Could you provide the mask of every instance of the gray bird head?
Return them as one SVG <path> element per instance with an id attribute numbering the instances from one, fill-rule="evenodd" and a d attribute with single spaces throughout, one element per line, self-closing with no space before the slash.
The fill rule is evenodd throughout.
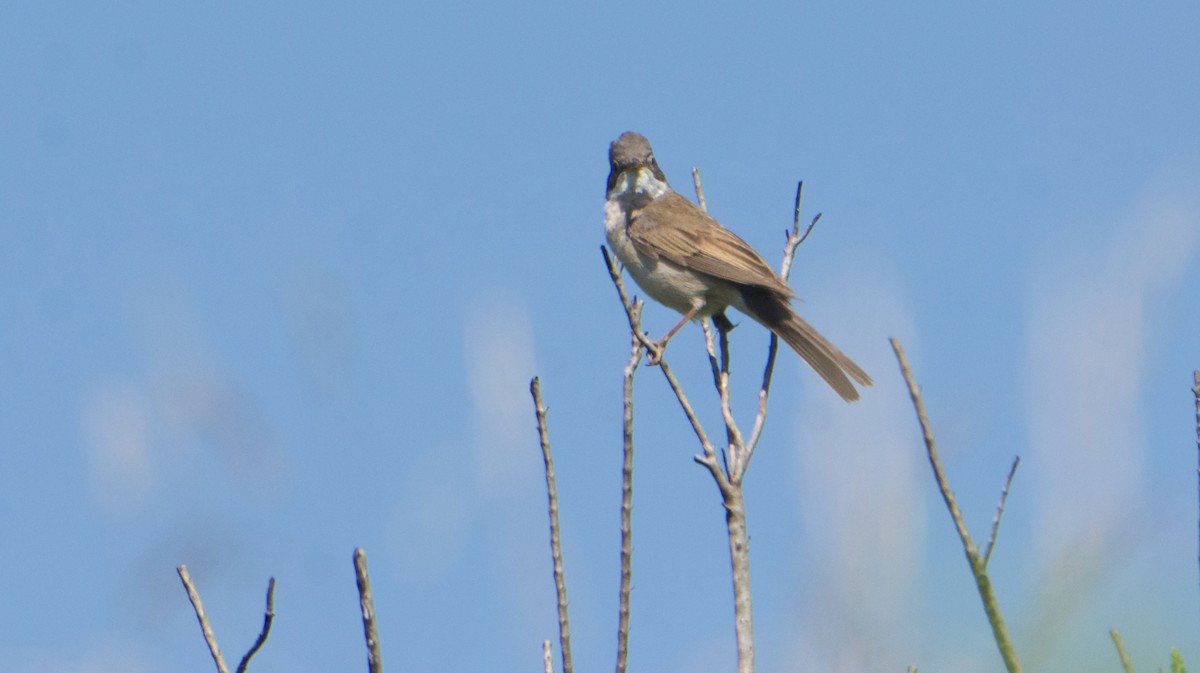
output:
<path id="1" fill-rule="evenodd" d="M 606 191 L 611 191 L 621 173 L 627 170 L 645 167 L 652 171 L 655 177 L 665 183 L 666 179 L 664 174 L 656 162 L 653 152 L 648 140 L 643 136 L 635 132 L 629 131 L 624 133 L 615 141 L 611 144 L 609 153 L 610 169 Z"/>

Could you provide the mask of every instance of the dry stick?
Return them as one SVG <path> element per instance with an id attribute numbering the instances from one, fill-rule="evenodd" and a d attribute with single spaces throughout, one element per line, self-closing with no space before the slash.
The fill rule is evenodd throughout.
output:
<path id="1" fill-rule="evenodd" d="M 721 399 L 721 408 L 729 445 L 725 469 L 718 463 L 716 452 L 670 367 L 663 360 L 658 363 L 701 443 L 704 453 L 693 459 L 708 469 L 719 489 L 725 505 L 735 592 L 735 629 L 738 643 L 739 673 L 753 672 L 754 651 L 752 630 L 748 543 L 744 505 L 741 484 L 750 457 L 762 433 L 778 341 L 772 334 L 758 402 L 758 411 L 749 444 L 745 442 L 731 411 L 728 388 L 729 362 L 728 340 L 724 331 L 720 335 L 720 359 L 719 364 L 708 320 L 703 322 L 707 347 L 717 389 Z M 619 267 L 603 246 L 601 250 L 611 277 L 624 307 L 636 342 L 648 347 L 652 343 L 640 328 L 640 302 L 631 302 L 625 292 Z M 819 214 L 812 220 L 803 234 L 799 234 L 799 216 L 803 185 L 801 181 L 797 189 L 792 230 L 789 234 L 780 276 L 787 278 L 797 248 L 809 235 L 820 218 Z M 693 168 L 692 174 L 700 209 L 707 210 L 698 169 Z"/>
<path id="2" fill-rule="evenodd" d="M 237 669 L 237 673 L 245 673 L 247 669 L 250 659 L 256 654 L 263 645 L 268 637 L 274 617 L 273 595 L 275 587 L 275 580 L 272 576 L 269 581 L 266 598 L 266 607 L 263 626 L 261 631 L 255 642 L 242 659 Z"/>
<path id="3" fill-rule="evenodd" d="M 719 339 L 720 357 L 716 352 L 718 347 L 714 344 L 713 329 L 706 318 L 701 324 L 705 339 L 706 348 L 715 386 L 719 396 L 719 404 L 726 429 L 727 443 L 725 470 L 731 481 L 736 481 L 738 476 L 742 472 L 739 467 L 743 452 L 744 440 L 733 416 L 729 388 L 729 351 L 727 333 L 719 331 Z"/>
<path id="4" fill-rule="evenodd" d="M 368 652 L 368 667 L 369 673 L 382 673 L 382 663 L 380 645 L 375 616 L 375 611 L 368 572 L 365 550 L 360 547 L 353 552 L 353 561 L 355 569 L 365 636 Z"/>
<path id="5" fill-rule="evenodd" d="M 988 564 L 994 548 L 1006 502 L 1017 469 L 1020 463 L 1020 457 L 1016 456 L 1011 467 L 1004 486 L 1002 490 L 1001 497 L 996 510 L 990 535 L 984 551 L 982 561 L 985 568 Z"/>
<path id="6" fill-rule="evenodd" d="M 740 462 L 743 473 L 748 467 L 749 461 L 760 439 L 765 423 L 769 394 L 778 348 L 778 337 L 772 332 L 769 342 L 767 359 L 764 368 L 762 383 L 758 396 L 758 409 L 749 440 L 745 447 L 745 458 Z M 803 180 L 798 183 L 794 204 L 792 229 L 787 233 L 780 273 L 780 277 L 786 282 L 790 275 L 790 270 L 799 246 L 805 242 L 821 218 L 820 212 L 812 219 L 802 234 L 799 230 L 803 188 Z"/>
<path id="7" fill-rule="evenodd" d="M 551 645 L 550 640 L 543 640 L 543 655 L 544 669 L 545 673 L 553 673 Z"/>
<path id="8" fill-rule="evenodd" d="M 708 319 L 702 323 L 708 355 L 714 376 L 714 383 L 719 395 L 722 417 L 726 427 L 727 444 L 725 469 L 723 473 L 716 467 L 715 456 L 706 455 L 707 462 L 703 463 L 714 476 L 725 506 L 734 593 L 735 625 L 739 673 L 753 673 L 755 653 L 753 631 L 748 539 L 742 481 L 749 456 L 743 436 L 733 416 L 729 391 L 729 375 L 730 357 L 727 332 L 721 331 L 719 338 L 720 359 L 719 364 Z M 692 168 L 693 179 L 700 208 L 707 211 L 698 169 Z M 765 410 L 765 398 L 760 398 L 760 410 Z M 769 354 L 768 361 L 772 367 L 775 359 Z M 765 378 L 769 383 L 769 373 Z"/>
<path id="9" fill-rule="evenodd" d="M 657 363 L 690 423 L 703 449 L 703 455 L 695 456 L 694 460 L 708 469 L 719 489 L 726 508 L 735 586 L 735 631 L 738 643 L 739 658 L 738 673 L 751 673 L 753 669 L 753 648 L 751 627 L 747 543 L 744 509 L 740 489 L 731 484 L 727 475 L 720 467 L 714 448 L 673 371 L 663 357 Z M 626 312 L 633 336 L 644 345 L 647 340 L 640 327 L 640 302 L 631 302 L 625 290 L 619 268 L 603 246 L 602 252 L 612 280 Z"/>
<path id="10" fill-rule="evenodd" d="M 729 442 L 725 480 L 730 486 L 721 488 L 726 511 L 735 597 L 735 624 L 738 646 L 739 672 L 754 671 L 754 653 L 748 541 L 742 484 L 750 459 L 759 440 L 764 426 L 771 381 L 778 347 L 778 338 L 772 333 L 758 400 L 758 408 L 749 443 L 745 441 L 734 419 L 730 405 L 729 386 L 729 369 L 730 361 L 727 334 L 720 333 L 720 365 L 717 365 L 711 330 L 705 324 L 705 338 Z M 803 185 L 802 181 L 798 185 L 793 216 L 793 226 L 787 238 L 780 275 L 786 280 L 797 249 L 819 220 L 819 214 L 810 224 L 803 235 L 799 235 L 799 217 Z M 693 175 L 698 197 L 703 204 L 703 195 L 698 171 L 694 169 Z"/>
<path id="11" fill-rule="evenodd" d="M 631 581 L 631 520 L 627 518 L 631 513 L 632 453 L 632 379 L 643 350 L 652 343 L 641 327 L 641 313 L 644 302 L 630 299 L 626 291 L 616 261 L 602 245 L 601 250 L 612 281 L 625 311 L 634 340 L 630 362 L 625 369 L 625 401 L 624 416 L 625 464 L 623 478 L 622 531 L 622 581 L 618 636 L 618 672 L 624 671 L 627 662 L 629 609 L 628 605 Z M 693 459 L 709 469 L 723 495 L 730 490 L 729 482 L 717 463 L 716 453 L 686 395 L 665 358 L 660 355 L 657 365 L 662 371 L 698 438 L 705 454 L 697 456 Z"/>
<path id="12" fill-rule="evenodd" d="M 750 580 L 748 538 L 742 486 L 739 481 L 723 493 L 727 524 L 734 588 L 735 614 L 735 630 L 738 652 L 738 673 L 753 673 L 755 652 L 753 636 L 752 609 L 752 598 Z"/>
<path id="13" fill-rule="evenodd" d="M 728 386 L 728 342 L 726 333 L 720 332 L 721 356 L 719 360 L 713 343 L 711 322 L 706 318 L 700 321 L 705 337 L 706 347 L 714 380 L 714 384 L 720 397 L 720 407 L 726 428 L 727 448 L 724 454 L 726 475 L 736 474 L 730 469 L 731 465 L 736 465 L 742 444 L 739 430 L 732 416 Z M 704 212 L 708 211 L 698 168 L 692 167 L 692 175 L 698 206 Z"/>
<path id="14" fill-rule="evenodd" d="M 728 388 L 728 374 L 729 354 L 726 333 L 721 333 L 721 363 L 717 364 L 711 329 L 706 320 L 703 324 L 708 353 L 713 366 L 715 384 L 720 396 L 720 404 L 729 442 L 724 472 L 718 467 L 715 454 L 695 420 L 694 424 L 705 448 L 704 460 L 695 459 L 709 469 L 716 482 L 722 497 L 726 515 L 734 594 L 735 620 L 735 633 L 738 652 L 738 673 L 753 673 L 755 654 L 752 617 L 752 597 L 750 580 L 748 538 L 742 483 L 741 479 L 744 472 L 744 441 L 731 412 Z M 672 379 L 672 387 L 676 390 L 682 404 L 687 401 Z"/>
<path id="15" fill-rule="evenodd" d="M 533 377 L 530 388 L 534 403 L 540 443 L 544 461 L 548 495 L 554 580 L 556 589 L 563 673 L 573 673 L 573 666 L 570 644 L 570 633 L 567 604 L 567 597 L 561 550 L 557 492 L 550 445 L 546 421 L 546 409 L 542 399 L 539 378 Z"/>
<path id="16" fill-rule="evenodd" d="M 1198 484 L 1200 484 L 1200 369 L 1194 372 L 1194 386 L 1192 390 L 1195 397 L 1196 405 L 1196 426 L 1197 438 L 1198 464 L 1197 470 L 1198 480 Z M 1200 493 L 1200 487 L 1197 492 Z"/>
<path id="17" fill-rule="evenodd" d="M 664 355 L 656 365 L 661 369 L 699 440 L 705 455 L 693 457 L 696 462 L 709 468 L 722 490 L 729 485 L 717 463 L 715 449 L 710 441 L 672 369 L 666 362 Z M 641 308 L 645 303 L 639 300 L 630 300 L 623 283 L 620 270 L 614 258 L 610 255 L 605 247 L 601 245 L 601 251 L 612 281 L 627 315 L 631 331 L 643 346 L 648 346 L 652 343 L 642 330 L 640 323 Z"/>
<path id="18" fill-rule="evenodd" d="M 200 597 L 193 583 L 185 565 L 178 565 L 177 572 L 184 586 L 200 625 L 204 637 L 219 673 L 229 673 L 206 614 Z"/>
<path id="19" fill-rule="evenodd" d="M 643 346 L 653 351 L 655 345 L 652 339 L 640 328 L 640 307 L 644 302 L 636 299 L 631 301 L 628 297 L 621 279 L 621 270 L 618 266 L 616 261 L 609 253 L 606 247 L 602 245 L 600 249 L 611 278 L 617 290 L 628 320 L 631 331 Z"/>
<path id="20" fill-rule="evenodd" d="M 1110 635 L 1115 645 L 1125 673 L 1135 673 L 1131 660 L 1120 635 L 1116 629 L 1111 629 Z"/>
<path id="21" fill-rule="evenodd" d="M 629 330 L 637 339 L 638 343 L 653 352 L 656 347 L 654 340 L 642 330 L 642 307 L 644 303 L 640 298 L 630 301 L 629 294 L 625 292 L 625 283 L 620 280 L 620 269 L 617 265 L 617 260 L 612 257 L 605 246 L 600 246 L 600 253 L 604 258 L 605 267 L 608 271 L 608 277 L 612 278 L 612 285 L 617 288 L 617 294 L 620 299 L 620 303 L 625 309 L 625 318 L 629 320 Z M 659 353 L 660 361 L 663 354 Z"/>
<path id="22" fill-rule="evenodd" d="M 912 374 L 902 347 L 897 339 L 891 338 L 890 342 L 895 353 L 921 426 L 929 460 L 939 487 L 963 544 L 966 555 L 984 605 L 985 612 L 992 627 L 995 641 L 1009 673 L 1018 673 L 1022 668 L 1011 642 L 989 577 L 986 570 L 986 565 L 967 529 L 960 510 L 942 467 L 931 428 L 920 393 Z"/>
<path id="23" fill-rule="evenodd" d="M 621 575 L 619 597 L 618 640 L 616 672 L 625 673 L 628 655 L 630 608 L 632 540 L 632 512 L 633 446 L 633 380 L 644 350 L 637 338 L 631 338 L 631 356 L 624 370 L 623 387 L 623 455 L 621 521 Z M 635 319 L 640 317 L 640 305 L 633 308 Z"/>

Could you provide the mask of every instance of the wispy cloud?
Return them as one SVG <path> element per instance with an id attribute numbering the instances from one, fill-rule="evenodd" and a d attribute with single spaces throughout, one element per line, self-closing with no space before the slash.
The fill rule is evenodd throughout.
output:
<path id="1" fill-rule="evenodd" d="M 1147 305 L 1156 292 L 1176 285 L 1195 258 L 1200 238 L 1200 182 L 1194 177 L 1165 176 L 1145 191 L 1133 209 L 1108 231 L 1102 222 L 1095 226 L 1100 243 L 1086 250 L 1071 248 L 1057 250 L 1043 258 L 1031 275 L 1027 357 L 1030 477 L 1036 514 L 1036 558 L 1043 560 L 1043 582 L 1054 589 L 1042 617 L 1055 621 L 1090 594 L 1097 579 L 1128 544 L 1132 516 L 1143 503 L 1147 449 L 1143 416 L 1147 343 L 1154 341 L 1156 327 L 1147 314 Z"/>
<path id="2" fill-rule="evenodd" d="M 464 489 L 460 480 L 451 478 L 441 456 L 462 455 L 466 452 L 449 447 L 437 447 L 415 457 L 407 478 L 397 491 L 399 498 L 391 508 L 388 531 L 397 556 L 404 565 L 405 576 L 418 581 L 438 580 L 451 569 L 468 544 L 471 531 L 471 508 L 476 505 L 469 489 Z M 437 479 L 429 475 L 443 475 Z"/>
<path id="3" fill-rule="evenodd" d="M 42 652 L 30 657 L 27 668 L 17 664 L 17 670 L 37 670 L 49 673 L 138 673 L 153 670 L 150 662 L 142 651 L 128 644 L 109 640 L 90 648 L 79 657 L 71 657 L 61 652 Z"/>
<path id="4" fill-rule="evenodd" d="M 507 608 L 505 627 L 515 643 L 537 641 L 546 609 L 544 594 L 529 591 L 529 587 L 545 587 L 543 570 L 548 561 L 545 551 L 545 496 L 535 435 L 532 431 L 533 411 L 528 382 L 536 370 L 534 333 L 528 308 L 522 299 L 499 290 L 490 290 L 468 309 L 464 326 L 465 361 L 473 405 L 473 441 L 475 449 L 476 506 L 487 528 L 495 574 L 506 579 L 499 585 Z"/>
<path id="5" fill-rule="evenodd" d="M 465 359 L 475 415 L 477 480 L 487 492 L 529 487 L 528 483 L 516 484 L 529 462 L 517 459 L 517 451 L 528 451 L 531 404 L 528 394 L 529 380 L 534 372 L 533 333 L 528 309 L 524 303 L 512 297 L 493 293 L 469 309 L 465 326 Z"/>
<path id="6" fill-rule="evenodd" d="M 94 495 L 103 505 L 118 509 L 135 508 L 146 503 L 154 495 L 157 479 L 151 457 L 149 432 L 150 412 L 144 396 L 131 386 L 114 384 L 99 387 L 85 399 L 82 412 L 82 423 L 89 469 L 89 477 Z"/>
<path id="7" fill-rule="evenodd" d="M 913 599 L 925 542 L 921 455 L 907 398 L 897 392 L 904 389 L 885 337 L 899 336 L 914 356 L 919 348 L 898 280 L 879 270 L 870 277 L 844 278 L 837 296 L 822 296 L 834 305 L 854 308 L 836 316 L 847 337 L 836 340 L 874 376 L 875 386 L 865 391 L 861 400 L 849 406 L 814 383 L 805 396 L 797 421 L 799 450 L 798 505 L 806 525 L 805 546 L 813 549 L 814 578 L 809 589 L 811 610 L 802 626 L 805 652 L 797 654 L 797 661 L 835 671 L 896 669 L 912 656 Z"/>

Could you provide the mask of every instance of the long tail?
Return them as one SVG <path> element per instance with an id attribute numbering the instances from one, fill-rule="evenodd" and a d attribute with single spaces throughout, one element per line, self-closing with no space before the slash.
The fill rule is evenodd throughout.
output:
<path id="1" fill-rule="evenodd" d="M 859 399 L 859 392 L 851 382 L 851 378 L 861 386 L 871 386 L 873 381 L 860 367 L 793 311 L 786 298 L 767 288 L 755 287 L 742 287 L 742 295 L 747 308 L 752 312 L 751 317 L 771 330 L 782 339 L 801 357 L 848 403 Z"/>

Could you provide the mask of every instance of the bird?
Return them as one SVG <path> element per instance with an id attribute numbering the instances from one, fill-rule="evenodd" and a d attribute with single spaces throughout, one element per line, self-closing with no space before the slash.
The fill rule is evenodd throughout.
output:
<path id="1" fill-rule="evenodd" d="M 684 315 L 654 346 L 649 356 L 654 363 L 672 336 L 690 321 L 710 317 L 723 333 L 734 327 L 724 311 L 732 306 L 783 339 L 844 401 L 851 402 L 861 397 L 854 383 L 864 387 L 873 385 L 869 375 L 796 313 L 791 305 L 795 293 L 753 247 L 670 187 L 645 136 L 630 130 L 610 144 L 605 223 L 607 243 L 640 288 L 658 302 Z"/>

